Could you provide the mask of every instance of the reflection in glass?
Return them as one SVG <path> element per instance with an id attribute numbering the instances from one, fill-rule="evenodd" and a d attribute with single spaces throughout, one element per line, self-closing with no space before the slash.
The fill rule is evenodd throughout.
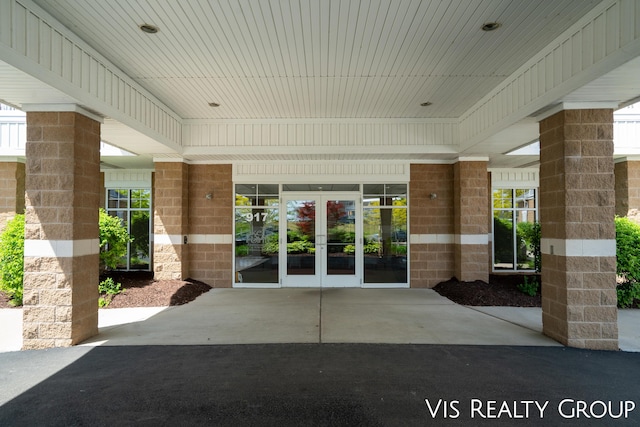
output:
<path id="1" fill-rule="evenodd" d="M 279 221 L 277 208 L 267 208 L 254 207 L 250 208 L 237 208 L 235 212 L 235 283 L 278 283 L 278 257 L 279 243 L 278 239 Z"/>
<path id="2" fill-rule="evenodd" d="M 291 200 L 286 203 L 287 215 L 287 275 L 314 275 L 316 271 L 315 253 L 316 213 L 316 202 L 312 200 Z"/>
<path id="3" fill-rule="evenodd" d="M 380 201 L 376 200 L 369 200 L 365 205 L 363 214 L 364 234 L 364 283 L 407 283 L 407 211 L 405 207 L 387 208 L 379 208 Z M 403 201 L 399 201 L 397 206 L 404 206 Z"/>
<path id="4" fill-rule="evenodd" d="M 513 211 L 509 210 L 502 211 L 500 210 L 494 210 L 494 269 L 507 269 L 511 270 L 514 269 L 514 253 L 513 249 L 514 245 L 513 224 Z"/>
<path id="5" fill-rule="evenodd" d="M 327 201 L 326 205 L 327 241 L 327 275 L 351 275 L 355 274 L 355 259 L 356 237 L 355 223 L 356 219 L 355 204 L 355 200 L 344 200 L 342 201 Z"/>
<path id="6" fill-rule="evenodd" d="M 149 233 L 150 229 L 150 211 L 133 211 L 130 213 L 131 217 L 130 226 L 130 233 L 133 240 L 129 246 L 129 268 L 133 270 L 148 270 L 150 266 Z"/>

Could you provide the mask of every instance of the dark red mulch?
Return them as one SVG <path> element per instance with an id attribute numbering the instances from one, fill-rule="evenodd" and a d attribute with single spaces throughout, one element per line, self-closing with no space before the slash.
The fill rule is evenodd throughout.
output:
<path id="1" fill-rule="evenodd" d="M 124 292 L 114 296 L 107 308 L 146 307 L 154 307 L 183 305 L 194 300 L 199 296 L 209 291 L 212 287 L 205 283 L 191 279 L 181 280 L 165 280 L 159 281 L 153 280 L 153 272 L 111 272 L 108 276 L 113 278 L 114 282 L 121 283 Z"/>
<path id="2" fill-rule="evenodd" d="M 454 278 L 438 284 L 433 289 L 441 295 L 461 305 L 478 306 L 506 306 L 529 307 L 541 307 L 541 297 L 539 293 L 535 296 L 529 296 L 518 290 L 517 285 L 523 283 L 524 280 L 523 275 L 490 275 L 489 283 L 482 281 L 466 282 L 462 282 Z M 528 281 L 531 281 L 532 277 L 530 275 Z"/>

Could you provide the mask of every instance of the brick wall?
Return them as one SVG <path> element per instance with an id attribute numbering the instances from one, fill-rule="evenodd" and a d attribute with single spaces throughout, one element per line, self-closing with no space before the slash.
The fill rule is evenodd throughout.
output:
<path id="1" fill-rule="evenodd" d="M 98 275 L 98 210 L 100 189 L 99 162 L 100 124 L 84 115 L 72 112 L 27 113 L 27 115 L 25 240 L 24 299 L 24 349 L 32 349 L 73 345 L 97 333 Z M 68 246 L 69 240 L 74 247 L 71 251 Z"/>
<path id="2" fill-rule="evenodd" d="M 487 201 L 489 197 L 487 161 L 466 161 L 455 163 L 454 168 L 454 233 L 461 242 L 455 246 L 455 253 L 456 267 L 455 274 L 458 279 L 465 281 L 483 280 L 488 281 L 489 270 L 487 260 L 489 256 L 489 247 L 486 242 L 489 230 L 489 213 Z M 482 244 L 471 243 L 476 240 L 483 240 Z"/>
<path id="3" fill-rule="evenodd" d="M 24 213 L 25 201 L 24 193 L 25 191 L 25 164 L 18 162 L 0 162 L 0 234 L 3 230 L 7 221 L 19 213 Z"/>
<path id="4" fill-rule="evenodd" d="M 626 216 L 640 223 L 640 161 L 624 161 L 615 164 L 615 213 L 619 216 Z"/>
<path id="5" fill-rule="evenodd" d="M 232 179 L 232 165 L 191 165 L 189 169 L 189 232 L 193 239 L 188 245 L 190 250 L 189 267 L 190 277 L 204 282 L 214 287 L 231 287 L 233 274 L 233 250 L 231 237 L 233 230 L 233 209 L 234 197 Z M 211 194 L 211 199 L 206 198 L 206 194 Z"/>
<path id="6" fill-rule="evenodd" d="M 542 296 L 544 333 L 566 345 L 599 349 L 618 349 L 617 332 L 615 234 L 614 223 L 615 203 L 613 151 L 613 111 L 608 110 L 569 110 L 560 112 L 540 122 L 541 159 L 540 172 L 540 215 L 542 235 Z M 589 241 L 593 242 L 591 249 L 581 252 L 574 247 L 589 246 Z M 598 251 L 606 252 L 602 255 L 591 255 Z M 603 246 L 613 248 L 602 251 Z"/>
<path id="7" fill-rule="evenodd" d="M 411 164 L 409 189 L 410 203 L 410 236 L 428 236 L 428 240 L 433 240 L 438 235 L 452 238 L 454 230 L 453 190 L 453 165 L 429 165 Z M 412 241 L 410 249 L 410 267 L 411 287 L 422 288 L 430 288 L 443 281 L 450 279 L 454 274 L 454 247 L 453 242 L 445 243 L 416 243 Z M 435 194 L 436 198 L 431 198 L 431 194 Z"/>

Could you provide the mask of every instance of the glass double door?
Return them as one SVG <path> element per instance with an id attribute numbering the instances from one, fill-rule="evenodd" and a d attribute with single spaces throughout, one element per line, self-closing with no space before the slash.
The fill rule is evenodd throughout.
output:
<path id="1" fill-rule="evenodd" d="M 287 227 L 281 227 L 280 243 L 282 286 L 319 287 L 361 287 L 362 255 L 361 241 L 362 243 L 360 193 L 314 193 L 285 193 L 283 200 L 284 205 L 282 223 Z"/>

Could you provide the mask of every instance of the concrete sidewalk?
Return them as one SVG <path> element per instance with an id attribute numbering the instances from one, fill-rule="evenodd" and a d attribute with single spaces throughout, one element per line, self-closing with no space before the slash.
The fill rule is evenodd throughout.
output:
<path id="1" fill-rule="evenodd" d="M 467 307 L 456 304 L 429 289 L 321 289 L 284 288 L 280 289 L 214 289 L 185 306 L 153 308 L 103 309 L 99 311 L 100 334 L 81 344 L 88 346 L 254 344 L 277 343 L 358 343 L 556 346 L 561 345 L 541 334 L 541 312 L 539 308 L 493 307 Z M 21 349 L 21 309 L 0 310 L 0 351 L 15 351 Z M 640 351 L 640 310 L 620 310 L 620 348 L 626 351 Z"/>

